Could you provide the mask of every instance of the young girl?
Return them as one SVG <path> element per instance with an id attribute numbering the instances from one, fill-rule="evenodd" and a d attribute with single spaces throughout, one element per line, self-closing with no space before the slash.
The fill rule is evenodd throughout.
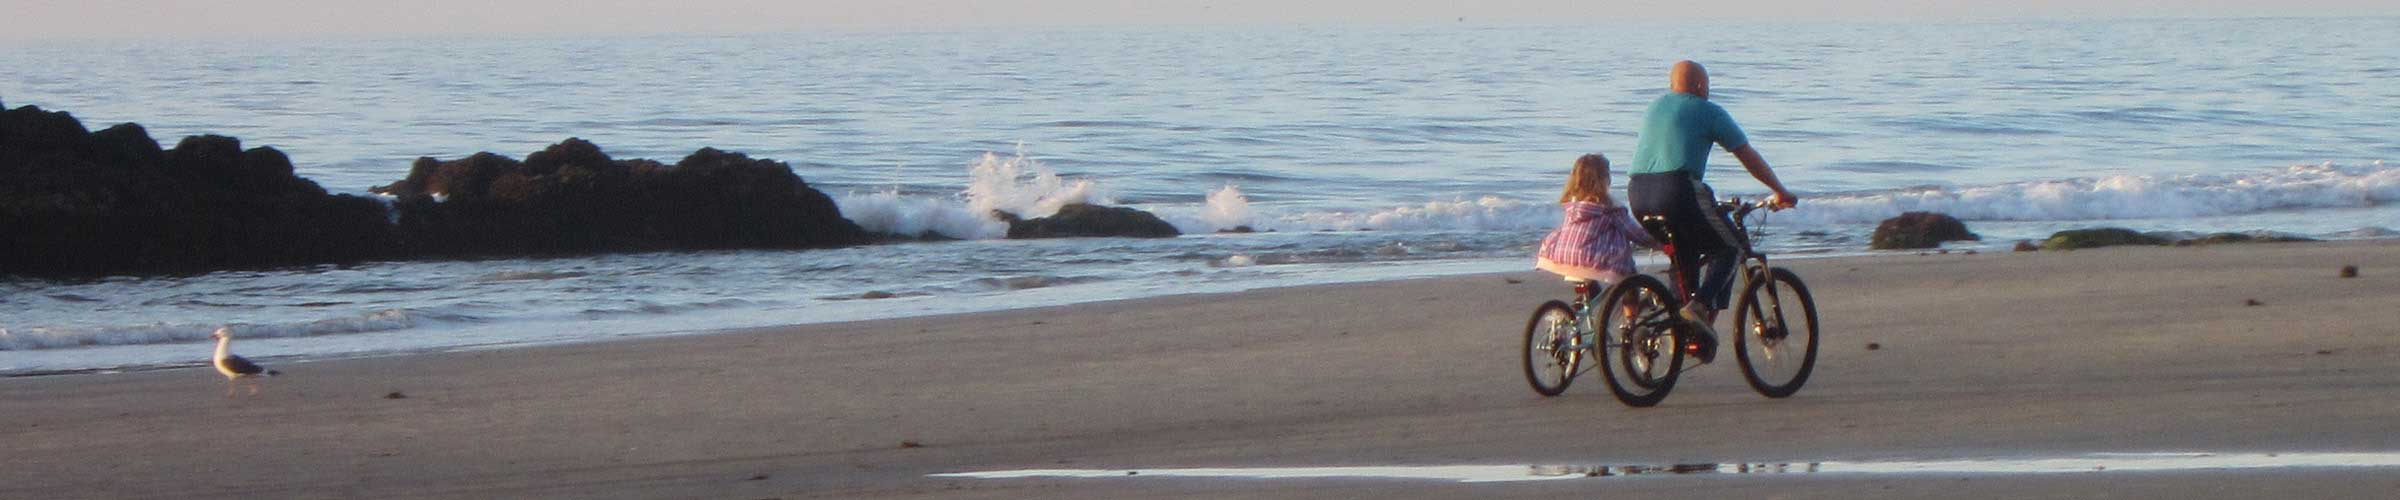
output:
<path id="1" fill-rule="evenodd" d="M 1577 159 L 1571 170 L 1560 200 L 1564 213 L 1563 224 L 1543 239 L 1537 253 L 1536 268 L 1568 277 L 1594 281 L 1610 285 L 1636 272 L 1633 263 L 1633 247 L 1656 248 L 1660 245 L 1631 218 L 1627 209 L 1617 203 L 1610 194 L 1609 162 L 1602 154 L 1587 154 Z"/>

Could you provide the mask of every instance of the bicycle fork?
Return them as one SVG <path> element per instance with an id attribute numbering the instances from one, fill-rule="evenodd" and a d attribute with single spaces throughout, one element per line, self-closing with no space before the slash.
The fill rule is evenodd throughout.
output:
<path id="1" fill-rule="evenodd" d="M 1757 336 L 1765 348 L 1761 352 L 1771 360 L 1775 357 L 1775 348 L 1788 334 L 1786 319 L 1780 305 L 1780 294 L 1777 289 L 1778 284 L 1773 275 L 1772 269 L 1762 263 L 1754 264 L 1746 274 L 1753 280 L 1764 280 L 1758 282 L 1760 294 L 1764 295 L 1763 299 L 1753 301 L 1752 310 L 1748 311 L 1756 322 L 1752 334 Z"/>

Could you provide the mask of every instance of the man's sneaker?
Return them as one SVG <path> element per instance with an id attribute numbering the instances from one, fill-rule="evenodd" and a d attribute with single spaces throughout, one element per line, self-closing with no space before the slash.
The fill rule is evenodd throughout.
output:
<path id="1" fill-rule="evenodd" d="M 1697 317 L 1687 309 L 1678 309 L 1677 313 L 1687 327 L 1686 332 L 1690 338 L 1685 339 L 1683 347 L 1686 353 L 1695 357 L 1703 364 L 1712 362 L 1718 345 L 1716 335 L 1709 321 Z"/>

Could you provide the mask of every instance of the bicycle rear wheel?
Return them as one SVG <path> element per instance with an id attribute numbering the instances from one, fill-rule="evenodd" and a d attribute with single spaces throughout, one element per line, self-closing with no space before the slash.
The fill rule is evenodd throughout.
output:
<path id="1" fill-rule="evenodd" d="M 1561 394 L 1572 381 L 1580 366 L 1582 349 L 1574 348 L 1578 331 L 1574 310 L 1565 302 L 1553 300 L 1540 305 L 1526 325 L 1524 340 L 1523 365 L 1527 380 L 1536 393 L 1546 397 Z"/>
<path id="2" fill-rule="evenodd" d="M 1603 340 L 1597 356 L 1605 379 L 1613 395 L 1626 405 L 1634 407 L 1649 407 L 1660 403 L 1672 389 L 1680 372 L 1684 354 L 1675 339 L 1674 330 L 1679 321 L 1673 314 L 1678 302 L 1663 283 L 1648 275 L 1634 275 L 1616 284 L 1594 307 L 1594 315 L 1599 318 L 1594 327 Z"/>
<path id="3" fill-rule="evenodd" d="M 1737 304 L 1735 351 L 1750 386 L 1768 398 L 1787 398 L 1803 386 L 1812 373 L 1818 350 L 1818 319 L 1812 296 L 1803 282 L 1793 273 L 1783 268 L 1771 268 L 1762 279 L 1752 279 Z"/>

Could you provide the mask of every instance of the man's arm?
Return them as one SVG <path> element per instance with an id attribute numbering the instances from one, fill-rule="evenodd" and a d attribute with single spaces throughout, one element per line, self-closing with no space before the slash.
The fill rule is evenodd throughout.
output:
<path id="1" fill-rule="evenodd" d="M 1770 206 L 1776 209 L 1792 208 L 1797 205 L 1799 198 L 1788 191 L 1780 181 L 1764 158 L 1749 144 L 1727 149 L 1734 155 L 1751 175 L 1775 193 L 1770 201 Z"/>

